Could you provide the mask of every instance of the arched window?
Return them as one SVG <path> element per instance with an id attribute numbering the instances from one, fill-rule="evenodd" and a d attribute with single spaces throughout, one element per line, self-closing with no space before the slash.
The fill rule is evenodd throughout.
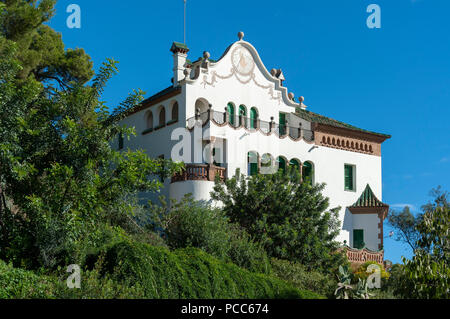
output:
<path id="1" fill-rule="evenodd" d="M 258 124 L 258 114 L 257 109 L 253 107 L 250 111 L 250 128 L 252 129 L 256 129 Z"/>
<path id="2" fill-rule="evenodd" d="M 248 174 L 249 176 L 253 176 L 258 174 L 258 153 L 252 151 L 248 153 Z"/>
<path id="3" fill-rule="evenodd" d="M 228 115 L 229 119 L 229 123 L 232 125 L 236 124 L 235 123 L 235 108 L 233 104 L 234 103 L 228 103 L 227 108 Z"/>
<path id="4" fill-rule="evenodd" d="M 267 154 L 262 155 L 261 160 L 261 170 L 262 174 L 272 174 L 273 172 L 273 160 L 271 155 L 266 153 Z"/>
<path id="5" fill-rule="evenodd" d="M 247 111 L 245 105 L 240 105 L 239 108 L 239 125 L 242 126 L 246 126 L 245 123 L 245 119 L 247 115 Z"/>
<path id="6" fill-rule="evenodd" d="M 277 158 L 278 168 L 278 169 L 283 171 L 284 173 L 286 170 L 286 162 L 285 158 L 284 158 L 280 156 Z"/>
<path id="7" fill-rule="evenodd" d="M 178 121 L 179 113 L 179 109 L 178 102 L 175 102 L 173 106 L 172 107 L 172 116 L 171 121 L 174 122 Z"/>
<path id="8" fill-rule="evenodd" d="M 158 126 L 160 127 L 165 126 L 166 122 L 166 114 L 165 109 L 163 106 L 160 110 L 159 115 L 159 124 Z"/>
<path id="9" fill-rule="evenodd" d="M 312 163 L 308 161 L 303 164 L 303 172 L 302 170 L 303 181 L 309 183 L 309 184 L 313 184 L 314 180 L 314 167 Z"/>
<path id="10" fill-rule="evenodd" d="M 146 119 L 146 128 L 149 129 L 153 129 L 153 114 L 150 110 L 147 114 Z"/>
<path id="11" fill-rule="evenodd" d="M 295 167 L 295 168 L 299 173 L 300 171 L 300 161 L 299 161 L 296 159 L 291 159 L 289 163 L 289 164 L 291 167 Z"/>

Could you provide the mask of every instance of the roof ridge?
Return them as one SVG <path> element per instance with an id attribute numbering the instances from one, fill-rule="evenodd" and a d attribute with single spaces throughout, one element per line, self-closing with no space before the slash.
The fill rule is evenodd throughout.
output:
<path id="1" fill-rule="evenodd" d="M 371 188 L 369 184 L 368 183 L 366 187 L 356 202 L 351 206 L 349 207 L 379 207 L 388 206 L 388 205 L 379 200 L 374 193 Z"/>
<path id="2" fill-rule="evenodd" d="M 376 132 L 360 128 L 355 126 L 323 115 L 308 110 L 300 109 L 302 108 L 297 108 L 294 114 L 298 114 L 299 116 L 303 115 L 307 115 L 309 118 L 305 120 L 309 120 L 313 122 L 315 121 L 313 120 L 319 120 L 321 124 L 325 124 L 337 127 L 345 128 L 363 132 L 382 136 L 390 138 L 392 136 L 390 135 Z M 330 122 L 332 123 L 326 123 L 326 121 Z"/>

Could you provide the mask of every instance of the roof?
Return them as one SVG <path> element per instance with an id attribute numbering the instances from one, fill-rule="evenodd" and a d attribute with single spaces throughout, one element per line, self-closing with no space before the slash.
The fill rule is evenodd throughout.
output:
<path id="1" fill-rule="evenodd" d="M 116 114 L 114 114 L 109 118 L 111 119 L 118 118 L 121 116 L 127 116 L 143 109 L 155 102 L 158 103 L 158 100 L 162 98 L 164 101 L 164 97 L 172 93 L 176 94 L 176 92 L 181 90 L 181 86 L 171 86 L 167 88 L 162 90 L 148 98 L 144 100 L 139 104 L 131 108 L 122 111 Z"/>
<path id="2" fill-rule="evenodd" d="M 388 207 L 388 205 L 382 202 L 377 198 L 368 184 L 363 192 L 357 201 L 351 206 L 349 207 Z"/>
<path id="3" fill-rule="evenodd" d="M 144 105 L 150 103 L 155 100 L 165 95 L 178 90 L 180 89 L 180 86 L 175 86 L 171 85 L 165 89 L 142 101 L 141 104 Z"/>
<path id="4" fill-rule="evenodd" d="M 170 51 L 174 52 L 179 50 L 186 53 L 190 50 L 189 49 L 186 45 L 187 44 L 177 42 L 173 42 L 172 46 L 170 50 Z"/>
<path id="5" fill-rule="evenodd" d="M 391 135 L 374 132 L 363 129 L 357 127 L 325 116 L 303 109 L 297 108 L 295 114 L 308 121 L 332 126 L 342 128 L 344 128 L 356 131 L 372 134 L 380 136 L 387 138 L 391 138 Z"/>

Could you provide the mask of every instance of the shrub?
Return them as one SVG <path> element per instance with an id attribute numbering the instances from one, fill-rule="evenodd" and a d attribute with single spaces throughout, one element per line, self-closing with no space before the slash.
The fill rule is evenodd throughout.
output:
<path id="1" fill-rule="evenodd" d="M 332 297 L 337 283 L 335 279 L 329 275 L 324 274 L 317 271 L 310 271 L 304 266 L 299 263 L 283 260 L 273 259 L 271 260 L 272 272 L 273 275 L 292 284 L 297 288 L 303 290 L 309 290 L 324 296 Z"/>
<path id="2" fill-rule="evenodd" d="M 154 247 L 141 243 L 125 241 L 112 246 L 104 252 L 105 260 L 102 270 L 102 275 L 110 275 L 113 280 L 119 282 L 126 282 L 131 285 L 141 283 L 145 298 L 167 299 L 204 298 L 226 299 L 231 298 L 321 298 L 318 294 L 304 290 L 300 290 L 282 280 L 265 275 L 252 273 L 233 264 L 223 262 L 196 248 L 180 249 L 172 252 L 162 247 Z"/>
<path id="3" fill-rule="evenodd" d="M 18 268 L 14 268 L 0 260 L 0 299 L 99 299 L 107 299 L 144 298 L 143 290 L 139 284 L 131 285 L 116 282 L 107 276 L 100 276 L 96 269 L 82 272 L 81 289 L 69 289 L 66 284 L 66 280 L 68 275 L 65 271 L 61 270 L 60 277 L 54 274 L 50 275 L 39 275 L 34 272 Z"/>
<path id="4" fill-rule="evenodd" d="M 212 199 L 221 203 L 224 211 L 233 223 L 237 223 L 241 226 L 251 235 L 253 239 L 261 243 L 270 257 L 300 262 L 311 270 L 329 271 L 333 267 L 343 264 L 345 255 L 336 252 L 340 244 L 335 240 L 340 231 L 340 222 L 338 216 L 339 208 L 329 209 L 329 199 L 322 194 L 325 184 L 312 185 L 306 181 L 301 183 L 301 178 L 297 170 L 289 169 L 286 173 L 282 170 L 273 174 L 261 174 L 253 176 L 244 176 L 238 169 L 235 176 L 223 182 L 216 180 L 214 191 L 210 193 Z"/>
<path id="5" fill-rule="evenodd" d="M 0 260 L 0 299 L 10 299 L 55 298 L 56 296 L 54 281 L 49 277 L 39 276 L 30 271 L 14 268 L 13 267 Z"/>
<path id="6" fill-rule="evenodd" d="M 199 202 L 195 202 L 191 197 L 187 197 L 178 204 L 173 204 L 171 210 L 166 207 L 152 207 L 153 221 L 154 221 L 153 230 L 159 230 L 166 239 L 168 245 L 171 249 L 175 249 L 193 247 L 198 248 L 212 255 L 225 261 L 231 261 L 240 267 L 245 268 L 253 272 L 270 273 L 270 263 L 266 253 L 262 246 L 252 240 L 245 230 L 236 224 L 232 224 L 220 209 L 214 209 L 206 205 Z"/>
<path id="7" fill-rule="evenodd" d="M 367 278 L 374 272 L 367 272 L 367 268 L 371 265 L 376 265 L 379 267 L 382 281 L 386 281 L 389 277 L 389 273 L 385 270 L 384 265 L 378 263 L 374 261 L 368 261 L 363 264 L 359 266 L 359 267 L 354 274 L 354 278 L 357 282 L 359 280 L 357 279 L 365 280 L 369 279 Z"/>

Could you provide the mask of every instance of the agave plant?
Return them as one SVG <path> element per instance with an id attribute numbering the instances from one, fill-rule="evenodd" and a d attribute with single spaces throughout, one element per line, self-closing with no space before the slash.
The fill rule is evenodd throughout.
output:
<path id="1" fill-rule="evenodd" d="M 371 299 L 369 298 L 375 295 L 369 293 L 368 290 L 368 284 L 367 280 L 363 280 L 359 279 L 357 286 L 356 284 L 356 288 L 354 291 L 354 299 Z"/>
<path id="2" fill-rule="evenodd" d="M 353 287 L 351 284 L 351 274 L 347 266 L 343 267 L 339 265 L 339 274 L 337 275 L 338 279 L 338 286 L 335 292 L 336 299 L 349 299 L 352 295 Z"/>
<path id="3" fill-rule="evenodd" d="M 352 275 L 347 266 L 345 267 L 340 266 L 339 269 L 338 279 L 339 281 L 338 286 L 335 292 L 336 299 L 369 299 L 373 295 L 368 292 L 368 284 L 366 280 L 359 279 L 358 283 L 355 288 L 355 285 L 351 285 Z"/>

